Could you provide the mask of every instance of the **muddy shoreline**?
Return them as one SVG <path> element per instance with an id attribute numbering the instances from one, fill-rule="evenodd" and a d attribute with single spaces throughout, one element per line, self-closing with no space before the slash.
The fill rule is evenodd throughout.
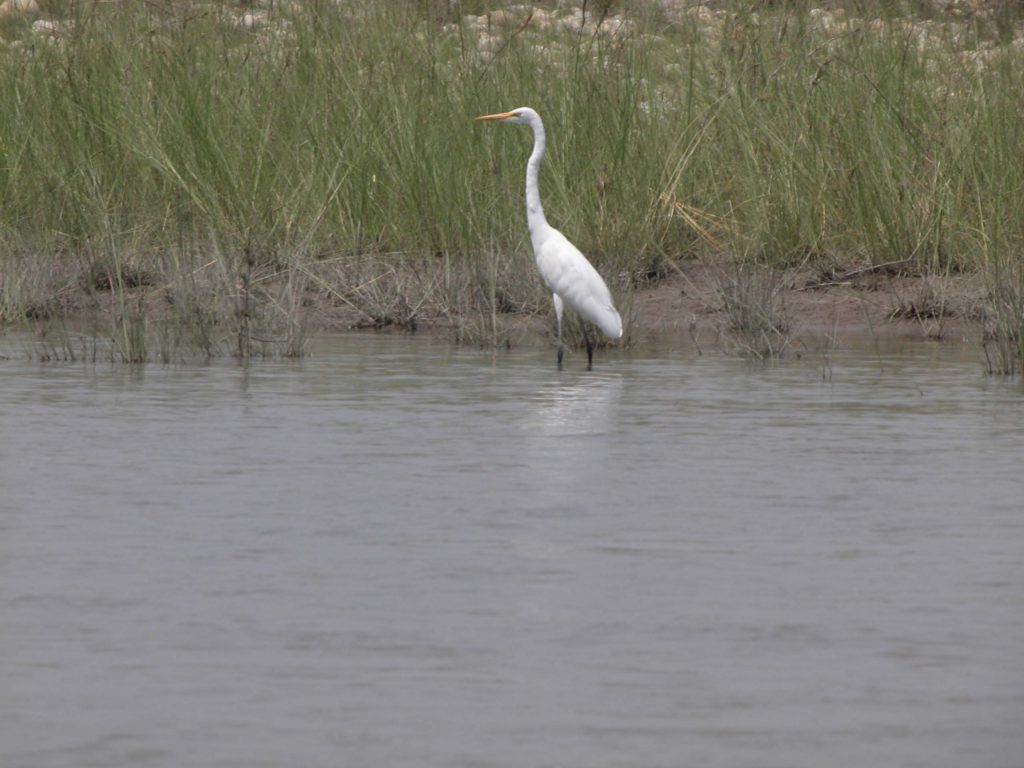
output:
<path id="1" fill-rule="evenodd" d="M 980 343 L 985 336 L 985 284 L 980 275 L 921 276 L 886 273 L 872 267 L 825 273 L 795 269 L 776 276 L 775 311 L 793 342 L 807 336 L 830 339 L 832 345 L 842 347 L 843 336 L 860 337 L 870 335 L 891 338 Z M 638 290 L 620 299 L 620 310 L 626 319 L 625 344 L 641 346 L 650 338 L 662 339 L 674 335 L 712 346 L 722 343 L 729 334 L 730 316 L 723 304 L 722 291 L 732 278 L 727 270 L 689 263 L 654 286 Z M 458 319 L 427 315 L 417 318 L 412 328 L 399 322 L 371 323 L 363 314 L 344 304 L 319 301 L 307 318 L 311 331 L 324 332 L 355 329 L 440 336 L 451 336 Z M 505 337 L 524 343 L 551 332 L 553 314 L 543 307 L 533 313 L 503 313 L 496 316 Z"/>
<path id="2" fill-rule="evenodd" d="M 622 341 L 598 340 L 598 346 L 621 346 L 637 349 L 666 343 L 743 357 L 774 358 L 814 350 L 836 350 L 863 343 L 865 337 L 888 341 L 923 341 L 975 345 L 980 349 L 993 338 L 990 286 L 980 273 L 960 273 L 941 276 L 901 274 L 883 266 L 824 270 L 767 270 L 688 261 L 674 264 L 672 272 L 647 288 L 616 290 L 616 301 L 626 327 Z M 554 314 L 550 303 L 537 284 L 536 300 L 497 310 L 463 305 L 456 307 L 424 298 L 407 315 L 387 308 L 406 303 L 404 296 L 374 305 L 361 303 L 357 293 L 344 288 L 344 283 L 310 282 L 285 322 L 273 319 L 285 310 L 275 302 L 246 305 L 240 293 L 215 298 L 213 305 L 195 308 L 206 318 L 204 325 L 189 326 L 169 286 L 145 285 L 123 290 L 73 290 L 64 295 L 60 312 L 5 324 L 4 331 L 37 338 L 45 350 L 38 355 L 45 360 L 110 359 L 126 362 L 171 361 L 216 357 L 302 357 L 311 337 L 335 333 L 407 334 L 465 347 L 510 349 L 548 344 L 554 336 Z M 568 312 L 565 325 L 566 344 L 579 340 L 575 317 Z M 738 316 L 764 318 L 769 325 L 750 329 L 738 321 Z M 280 276 L 263 281 L 269 296 L 279 289 Z M 738 307 L 729 297 L 739 294 L 751 305 Z M 96 352 L 97 346 L 114 345 L 111 353 Z"/>

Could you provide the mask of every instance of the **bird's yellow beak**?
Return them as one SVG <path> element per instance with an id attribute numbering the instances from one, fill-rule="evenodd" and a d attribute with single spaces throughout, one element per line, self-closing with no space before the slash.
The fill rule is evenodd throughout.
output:
<path id="1" fill-rule="evenodd" d="M 475 118 L 476 121 L 487 121 L 505 119 L 517 116 L 512 112 L 505 112 L 503 113 L 499 113 L 486 115 Z"/>

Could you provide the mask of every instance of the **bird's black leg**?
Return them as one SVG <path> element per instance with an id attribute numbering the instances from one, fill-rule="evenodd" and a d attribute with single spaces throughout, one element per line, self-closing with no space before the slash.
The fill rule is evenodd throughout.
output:
<path id="1" fill-rule="evenodd" d="M 559 340 L 557 351 L 557 365 L 560 370 L 562 368 L 562 364 L 564 352 L 564 346 L 560 338 Z"/>
<path id="2" fill-rule="evenodd" d="M 592 370 L 593 344 L 587 332 L 585 323 L 581 323 L 587 353 L 588 361 L 587 371 Z"/>

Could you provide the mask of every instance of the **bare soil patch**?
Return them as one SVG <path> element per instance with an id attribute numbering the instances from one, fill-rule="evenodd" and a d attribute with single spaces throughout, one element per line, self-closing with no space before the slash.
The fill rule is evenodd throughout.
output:
<path id="1" fill-rule="evenodd" d="M 829 335 L 841 347 L 843 338 L 873 334 L 890 338 L 962 341 L 981 341 L 984 330 L 985 286 L 980 274 L 912 275 L 875 268 L 853 268 L 833 271 L 792 270 L 775 274 L 777 308 L 792 337 Z M 730 323 L 721 293 L 733 277 L 728 268 L 693 262 L 684 264 L 676 274 L 621 299 L 620 309 L 627 320 L 627 344 L 642 345 L 646 340 L 677 334 L 711 345 L 721 338 Z M 372 328 L 365 315 L 342 303 L 317 301 L 309 318 L 318 330 Z M 531 335 L 553 332 L 553 314 L 542 306 L 536 313 L 521 312 L 502 316 L 511 337 L 524 341 Z M 456 321 L 452 318 L 426 313 L 417 318 L 414 330 L 392 322 L 377 330 L 410 331 L 435 335 L 449 334 Z"/>
<path id="2" fill-rule="evenodd" d="M 959 274 L 938 277 L 888 273 L 873 269 L 851 269 L 844 271 L 817 272 L 793 270 L 777 276 L 779 310 L 794 335 L 799 336 L 802 332 L 831 333 L 838 337 L 868 333 L 935 340 L 980 337 L 982 330 L 984 283 L 977 275 Z M 705 335 L 720 332 L 726 323 L 721 295 L 722 288 L 730 278 L 725 269 L 690 264 L 677 275 L 656 286 L 638 293 L 634 302 L 635 324 L 640 331 L 663 332 L 677 330 Z"/>

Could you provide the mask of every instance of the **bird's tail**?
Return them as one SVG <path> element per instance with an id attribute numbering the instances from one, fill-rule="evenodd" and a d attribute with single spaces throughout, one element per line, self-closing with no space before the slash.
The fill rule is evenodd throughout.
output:
<path id="1" fill-rule="evenodd" d="M 618 312 L 614 307 L 609 305 L 599 317 L 598 324 L 603 333 L 612 338 L 617 339 L 623 335 L 623 326 L 621 318 Z"/>

